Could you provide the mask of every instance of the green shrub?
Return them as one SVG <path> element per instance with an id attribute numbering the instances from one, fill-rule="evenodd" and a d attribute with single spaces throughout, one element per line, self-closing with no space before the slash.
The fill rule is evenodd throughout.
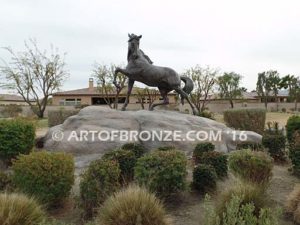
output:
<path id="1" fill-rule="evenodd" d="M 266 118 L 266 110 L 262 109 L 248 108 L 246 109 L 235 109 L 225 110 L 224 113 L 224 120 L 225 122 L 228 126 L 238 130 L 244 130 L 253 131 L 263 135 Z"/>
<path id="2" fill-rule="evenodd" d="M 204 207 L 205 213 L 204 221 L 204 225 L 243 225 L 241 224 L 248 225 L 279 225 L 280 218 L 281 214 L 281 210 L 278 208 L 274 209 L 268 208 L 263 208 L 259 209 L 259 216 L 255 215 L 255 205 L 251 202 L 242 205 L 243 198 L 235 195 L 231 197 L 229 202 L 227 202 L 223 212 L 221 215 L 218 215 L 210 202 L 210 197 L 208 196 L 205 197 Z"/>
<path id="3" fill-rule="evenodd" d="M 233 196 L 238 196 L 241 200 L 241 205 L 244 205 L 252 202 L 255 208 L 254 211 L 255 215 L 259 215 L 259 213 L 260 209 L 266 206 L 268 202 L 267 201 L 267 197 L 265 191 L 265 189 L 258 185 L 247 183 L 239 183 L 241 184 L 236 184 L 228 189 L 222 192 L 217 203 L 216 207 L 218 215 L 221 216 L 226 209 L 226 206 Z"/>
<path id="4" fill-rule="evenodd" d="M 137 157 L 135 158 L 140 158 L 146 151 L 144 147 L 140 144 L 136 143 L 128 143 L 124 144 L 121 148 L 121 149 L 126 150 L 128 150 L 134 152 L 135 156 Z"/>
<path id="5" fill-rule="evenodd" d="M 52 110 L 48 112 L 48 126 L 51 127 L 61 124 L 69 117 L 77 114 L 79 111 L 78 109 L 72 110 L 67 110 L 62 108 L 58 110 Z"/>
<path id="6" fill-rule="evenodd" d="M 112 161 L 99 159 L 90 163 L 90 164 L 86 171 L 82 174 L 80 184 L 80 195 L 82 204 L 85 214 L 85 218 L 91 218 L 95 213 L 95 209 L 101 204 L 105 201 L 105 199 L 119 189 L 120 185 L 119 183 L 120 171 L 118 163 L 116 161 Z"/>
<path id="7" fill-rule="evenodd" d="M 175 146 L 161 146 L 160 148 L 159 146 L 157 150 L 161 151 L 165 151 L 176 150 Z"/>
<path id="8" fill-rule="evenodd" d="M 204 142 L 202 143 L 198 143 L 195 147 L 193 153 L 193 158 L 196 164 L 197 163 L 198 163 L 201 158 L 203 153 L 206 152 L 213 151 L 215 150 L 215 146 L 212 143 L 208 142 Z"/>
<path id="9" fill-rule="evenodd" d="M 300 116 L 292 115 L 294 116 L 289 117 L 288 121 L 287 122 L 286 128 L 287 138 L 289 143 L 292 144 L 294 140 L 294 135 L 296 131 L 300 132 Z"/>
<path id="10" fill-rule="evenodd" d="M 198 116 L 210 119 L 215 120 L 214 115 L 213 113 L 207 110 L 205 110 L 203 111 L 198 113 Z"/>
<path id="11" fill-rule="evenodd" d="M 96 220 L 96 225 L 134 225 L 138 224 L 141 225 L 171 225 L 170 219 L 168 218 L 161 202 L 156 198 L 154 194 L 149 193 L 146 189 L 133 186 L 131 186 L 126 189 L 119 192 L 107 199 L 99 211 L 99 214 Z"/>
<path id="12" fill-rule="evenodd" d="M 193 189 L 203 193 L 213 190 L 217 187 L 216 186 L 217 175 L 215 170 L 212 166 L 203 164 L 200 164 L 196 166 L 193 171 L 193 180 L 191 185 Z"/>
<path id="13" fill-rule="evenodd" d="M 263 146 L 267 149 L 270 155 L 277 161 L 284 161 L 285 159 L 285 145 L 286 139 L 283 133 L 274 134 L 266 133 L 263 135 L 262 142 Z"/>
<path id="14" fill-rule="evenodd" d="M 264 150 L 264 146 L 260 143 L 246 142 L 241 142 L 243 143 L 238 143 L 236 147 L 236 150 L 249 149 L 255 151 L 262 151 Z"/>
<path id="15" fill-rule="evenodd" d="M 8 174 L 4 173 L 5 172 L 0 171 L 0 192 L 3 191 L 7 191 L 5 190 L 9 189 L 9 187 L 11 184 L 11 180 Z"/>
<path id="16" fill-rule="evenodd" d="M 300 176 L 300 145 L 298 144 L 291 144 L 289 148 L 289 155 L 290 161 L 291 159 L 293 173 L 298 176 Z"/>
<path id="17" fill-rule="evenodd" d="M 228 164 L 227 155 L 226 155 L 223 153 L 215 151 L 211 151 L 207 152 L 204 152 L 200 158 L 196 161 L 199 163 L 211 165 L 215 170 L 219 178 L 221 178 L 227 176 L 228 170 Z"/>
<path id="18" fill-rule="evenodd" d="M 139 159 L 135 168 L 135 176 L 136 180 L 141 186 L 145 186 L 151 191 L 156 193 L 162 197 L 168 197 L 181 191 L 185 189 L 186 185 L 186 177 L 187 173 L 186 168 L 187 164 L 187 160 L 184 154 L 178 151 L 170 150 L 172 151 L 155 151 L 149 154 L 147 154 Z"/>
<path id="19" fill-rule="evenodd" d="M 3 110 L 2 111 L 3 116 L 6 117 L 16 117 L 23 111 L 22 106 L 14 104 L 9 104 L 11 105 L 5 105 Z"/>
<path id="20" fill-rule="evenodd" d="M 30 122 L 23 119 L 12 119 L 10 120 L 0 120 L 0 159 L 8 163 L 14 158 L 20 154 L 28 154 L 32 149 L 34 145 L 35 131 L 35 126 Z"/>
<path id="21" fill-rule="evenodd" d="M 229 167 L 233 173 L 235 175 L 239 177 L 244 181 L 249 181 L 254 183 L 263 185 L 268 183 L 272 176 L 273 160 L 269 155 L 263 152 L 256 152 L 249 150 L 239 150 L 230 154 L 229 159 Z"/>
<path id="22" fill-rule="evenodd" d="M 36 225 L 44 221 L 45 217 L 45 214 L 42 208 L 37 203 L 33 198 L 29 198 L 22 194 L 14 194 L 0 193 L 0 224 L 5 225 Z"/>
<path id="23" fill-rule="evenodd" d="M 51 153 L 44 151 L 34 152 L 28 155 L 20 155 L 13 163 L 12 167 L 13 171 L 12 180 L 17 189 L 27 194 L 35 196 L 41 203 L 46 204 L 51 207 L 61 202 L 61 200 L 69 195 L 74 181 L 74 161 L 72 155 L 63 153 Z"/>
<path id="24" fill-rule="evenodd" d="M 116 149 L 103 155 L 103 157 L 101 158 L 118 162 L 121 173 L 120 174 L 120 181 L 122 184 L 126 184 L 132 181 L 134 177 L 134 168 L 136 164 L 136 157 L 133 151 L 124 150 L 120 149 Z"/>

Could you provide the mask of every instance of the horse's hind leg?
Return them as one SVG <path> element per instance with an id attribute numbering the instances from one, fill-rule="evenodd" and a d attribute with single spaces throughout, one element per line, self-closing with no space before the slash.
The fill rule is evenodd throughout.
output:
<path id="1" fill-rule="evenodd" d="M 162 89 L 158 90 L 160 91 L 161 95 L 163 98 L 163 102 L 157 103 L 154 104 L 153 102 L 152 105 L 149 106 L 149 110 L 151 111 L 155 108 L 154 107 L 161 105 L 165 105 L 169 104 L 169 100 L 167 96 L 168 92 L 168 91 Z"/>
<path id="2" fill-rule="evenodd" d="M 196 109 L 190 100 L 188 94 L 184 92 L 181 88 L 178 88 L 174 89 L 175 91 L 188 101 L 189 104 L 192 109 L 194 115 L 197 115 L 198 113 Z"/>
<path id="3" fill-rule="evenodd" d="M 127 106 L 129 102 L 129 100 L 132 90 L 134 84 L 134 80 L 130 79 L 128 81 L 128 89 L 126 99 L 124 104 L 122 108 L 122 111 L 125 111 Z"/>

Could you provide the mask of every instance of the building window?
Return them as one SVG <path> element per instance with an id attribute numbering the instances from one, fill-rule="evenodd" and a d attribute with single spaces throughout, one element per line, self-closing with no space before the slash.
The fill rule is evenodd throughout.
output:
<path id="1" fill-rule="evenodd" d="M 81 99 L 79 98 L 77 99 L 62 99 L 59 101 L 59 105 L 64 106 L 72 106 L 81 105 Z"/>
<path id="2" fill-rule="evenodd" d="M 108 103 L 113 104 L 115 102 L 115 98 L 113 97 L 108 98 L 98 97 L 92 97 L 92 105 L 107 105 Z M 118 99 L 118 103 L 125 103 L 126 98 L 124 97 L 119 97 Z"/>

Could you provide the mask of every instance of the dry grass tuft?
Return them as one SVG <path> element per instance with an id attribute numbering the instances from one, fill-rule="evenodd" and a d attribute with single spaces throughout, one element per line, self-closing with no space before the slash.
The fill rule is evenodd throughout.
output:
<path id="1" fill-rule="evenodd" d="M 294 189 L 288 196 L 285 205 L 285 209 L 286 213 L 292 215 L 296 223 L 300 224 L 300 184 L 297 184 L 294 188 Z"/>
<path id="2" fill-rule="evenodd" d="M 0 224 L 11 225 L 30 225 L 42 223 L 45 218 L 45 214 L 41 206 L 39 206 L 35 200 L 31 198 L 29 198 L 22 194 L 12 194 L 2 193 L 0 196 Z"/>
<path id="3" fill-rule="evenodd" d="M 170 225 L 172 224 L 165 211 L 161 202 L 156 198 L 154 194 L 149 193 L 146 189 L 135 186 L 129 186 L 128 188 L 118 192 L 105 201 L 105 202 L 99 211 L 99 214 L 96 220 L 96 224 L 107 225 Z"/>

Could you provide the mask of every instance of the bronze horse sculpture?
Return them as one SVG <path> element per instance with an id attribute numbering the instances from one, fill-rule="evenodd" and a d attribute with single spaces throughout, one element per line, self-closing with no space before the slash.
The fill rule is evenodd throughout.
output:
<path id="1" fill-rule="evenodd" d="M 143 35 L 138 36 L 134 34 L 128 34 L 129 38 L 128 45 L 128 50 L 127 59 L 128 63 L 125 69 L 117 67 L 115 71 L 114 81 L 113 82 L 117 89 L 121 87 L 116 82 L 116 77 L 119 72 L 123 74 L 129 78 L 128 83 L 128 87 L 127 96 L 124 104 L 121 110 L 126 110 L 127 105 L 128 105 L 131 92 L 135 81 L 138 81 L 152 87 L 158 87 L 158 88 L 163 99 L 163 102 L 159 103 L 154 103 L 148 108 L 153 111 L 154 107 L 160 105 L 165 105 L 169 104 L 169 100 L 167 96 L 169 92 L 174 90 L 180 95 L 182 104 L 184 103 L 184 99 L 186 99 L 191 107 L 194 115 L 198 113 L 194 106 L 189 99 L 189 95 L 194 87 L 193 83 L 191 79 L 185 76 L 180 76 L 172 69 L 167 67 L 163 67 L 152 65 L 152 62 L 149 57 L 145 55 L 143 51 L 139 49 L 139 42 L 142 36 Z M 181 89 L 181 81 L 185 82 L 185 86 Z"/>

